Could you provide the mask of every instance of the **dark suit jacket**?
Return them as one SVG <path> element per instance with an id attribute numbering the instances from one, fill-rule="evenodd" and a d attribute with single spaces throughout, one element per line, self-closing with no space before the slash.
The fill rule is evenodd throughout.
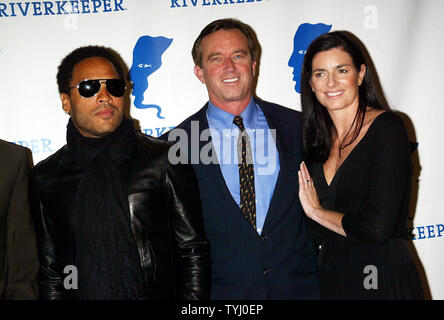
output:
<path id="1" fill-rule="evenodd" d="M 276 143 L 280 161 L 280 170 L 261 236 L 254 229 L 242 215 L 238 206 L 230 194 L 218 164 L 192 163 L 198 178 L 206 231 L 210 244 L 212 267 L 212 280 L 211 299 L 315 299 L 319 297 L 316 272 L 317 268 L 316 255 L 298 196 L 298 169 L 303 157 L 300 116 L 299 112 L 274 104 L 256 100 L 266 116 L 270 129 L 276 129 Z M 191 159 L 191 152 L 202 149 L 209 141 L 190 141 L 192 136 L 191 128 L 198 125 L 199 134 L 209 127 L 206 116 L 207 104 L 201 110 L 187 119 L 171 132 L 175 133 L 186 132 L 188 139 L 188 159 Z M 168 132 L 162 138 L 167 139 Z"/>
<path id="2" fill-rule="evenodd" d="M 28 191 L 28 180 L 30 165 L 29 150 L 19 146 L 0 140 L 0 299 L 36 299 L 38 294 L 38 284 L 37 279 L 39 267 L 34 230 L 29 210 Z"/>

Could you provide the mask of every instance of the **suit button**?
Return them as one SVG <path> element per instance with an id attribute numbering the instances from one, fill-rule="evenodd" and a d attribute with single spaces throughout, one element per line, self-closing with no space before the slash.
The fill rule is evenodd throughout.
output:
<path id="1" fill-rule="evenodd" d="M 265 240 L 269 237 L 266 235 L 261 235 L 260 238 L 263 242 Z"/>
<path id="2" fill-rule="evenodd" d="M 271 272 L 271 269 L 267 268 L 264 268 L 263 271 L 264 275 L 266 275 Z"/>

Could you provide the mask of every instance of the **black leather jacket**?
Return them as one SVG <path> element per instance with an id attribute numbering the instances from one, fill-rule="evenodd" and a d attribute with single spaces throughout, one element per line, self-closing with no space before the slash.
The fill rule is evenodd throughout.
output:
<path id="1" fill-rule="evenodd" d="M 205 236 L 201 212 L 198 185 L 191 165 L 171 165 L 168 161 L 168 143 L 139 133 L 133 158 L 122 165 L 121 170 L 127 186 L 130 211 L 131 226 L 137 246 L 144 275 L 146 291 L 151 299 L 207 299 L 209 294 L 210 276 L 209 246 Z M 64 273 L 64 268 L 69 265 L 74 265 L 75 246 L 69 218 L 73 211 L 76 191 L 83 169 L 76 166 L 74 155 L 67 144 L 53 155 L 42 161 L 33 169 L 32 180 L 33 216 L 35 221 L 41 265 L 40 284 L 40 296 L 44 299 L 76 299 L 75 289 L 65 289 L 64 280 L 70 273 Z"/>

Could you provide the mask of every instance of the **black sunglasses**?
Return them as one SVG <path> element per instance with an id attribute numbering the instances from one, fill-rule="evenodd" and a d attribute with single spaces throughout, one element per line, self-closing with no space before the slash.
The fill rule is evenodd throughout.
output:
<path id="1" fill-rule="evenodd" d="M 123 97 L 126 87 L 125 81 L 121 79 L 86 79 L 81 81 L 75 86 L 69 88 L 77 88 L 81 96 L 87 98 L 95 96 L 100 90 L 102 83 L 105 83 L 107 91 L 112 95 L 116 97 Z"/>

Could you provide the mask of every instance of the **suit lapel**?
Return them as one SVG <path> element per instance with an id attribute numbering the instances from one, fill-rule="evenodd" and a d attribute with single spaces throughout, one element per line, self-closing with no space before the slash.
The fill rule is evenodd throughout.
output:
<path id="1" fill-rule="evenodd" d="M 246 232 L 253 236 L 257 236 L 257 232 L 245 218 L 240 210 L 238 205 L 232 196 L 227 186 L 221 170 L 218 163 L 203 164 L 201 160 L 199 160 L 199 164 L 195 165 L 197 170 L 198 177 L 204 184 L 204 188 L 211 188 L 211 193 L 216 195 L 216 199 L 212 201 L 220 201 L 221 207 L 225 209 L 219 212 L 226 215 L 226 219 L 230 219 L 236 227 L 228 231 L 234 234 L 245 235 Z M 204 130 L 209 129 L 208 121 L 206 115 L 207 105 L 199 111 L 195 120 L 199 120 L 199 137 Z M 212 144 L 210 135 L 209 141 L 199 141 L 199 153 L 208 143 Z M 217 159 L 216 154 L 215 157 Z"/>
<path id="2" fill-rule="evenodd" d="M 291 147 L 295 145 L 294 139 L 295 139 L 291 126 L 295 125 L 280 117 L 280 113 L 272 106 L 256 100 L 257 104 L 261 107 L 267 120 L 269 128 L 276 130 L 276 146 L 279 156 L 280 170 L 265 221 L 262 233 L 267 234 L 281 218 L 294 201 L 299 201 L 297 198 L 298 187 L 297 172 L 299 163 L 296 163 L 294 152 Z M 195 164 L 200 179 L 205 183 L 205 187 L 211 188 L 213 192 L 217 194 L 220 200 L 229 205 L 233 209 L 226 212 L 235 212 L 239 214 L 239 217 L 243 217 L 237 204 L 231 195 L 221 171 L 218 163 L 204 164 L 201 160 L 200 153 L 204 147 L 208 148 L 208 143 L 212 144 L 210 136 L 208 141 L 201 141 L 200 137 L 203 131 L 210 128 L 206 116 L 207 104 L 196 115 L 193 120 L 199 122 L 199 137 L 197 138 L 199 142 L 199 164 Z M 251 227 L 251 231 L 255 231 Z"/>
<path id="3" fill-rule="evenodd" d="M 263 233 L 268 233 L 281 218 L 297 197 L 298 188 L 297 181 L 297 164 L 294 160 L 292 147 L 295 139 L 290 126 L 296 124 L 290 124 L 287 120 L 280 117 L 280 114 L 273 110 L 273 106 L 269 106 L 259 102 L 267 121 L 269 127 L 276 130 L 276 146 L 279 156 L 280 169 L 272 197 L 263 228 Z"/>
<path id="4" fill-rule="evenodd" d="M 199 124 L 199 135 L 198 139 L 199 143 L 199 164 L 197 164 L 199 172 L 202 174 L 200 178 L 207 183 L 205 184 L 215 190 L 213 191 L 220 196 L 223 201 L 233 204 L 238 207 L 229 190 L 227 186 L 224 178 L 221 171 L 219 164 L 213 162 L 209 164 L 203 164 L 200 155 L 202 149 L 208 150 L 209 144 L 211 144 L 210 152 L 214 153 L 214 148 L 211 135 L 209 135 L 208 141 L 201 141 L 200 137 L 204 130 L 209 130 L 208 119 L 207 121 L 206 112 L 208 106 L 208 102 L 197 114 L 197 120 Z M 217 154 L 213 157 L 217 160 Z M 214 156 L 210 154 L 211 158 Z"/>

